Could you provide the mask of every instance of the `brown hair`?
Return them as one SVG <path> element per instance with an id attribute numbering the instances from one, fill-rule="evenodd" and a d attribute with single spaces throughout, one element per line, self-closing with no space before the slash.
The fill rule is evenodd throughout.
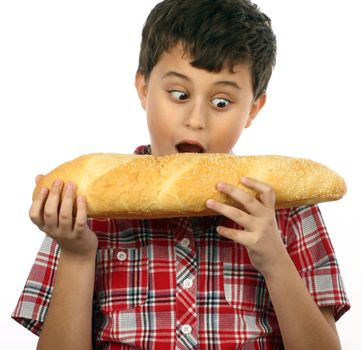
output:
<path id="1" fill-rule="evenodd" d="M 259 10 L 257 6 L 248 0 L 164 0 L 155 6 L 149 15 L 143 28 L 138 70 L 148 79 L 161 54 L 179 43 L 183 45 L 184 51 L 192 60 L 192 66 L 214 72 L 218 72 L 227 66 L 231 71 L 234 65 L 244 63 L 250 66 L 252 78 L 254 97 L 256 98 L 265 93 L 276 60 L 276 38 L 271 27 L 271 20 Z"/>

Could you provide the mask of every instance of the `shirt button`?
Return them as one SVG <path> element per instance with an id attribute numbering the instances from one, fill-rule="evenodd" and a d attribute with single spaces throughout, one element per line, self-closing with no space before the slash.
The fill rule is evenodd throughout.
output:
<path id="1" fill-rule="evenodd" d="M 117 259 L 120 261 L 125 261 L 127 258 L 127 253 L 123 251 L 121 251 L 117 253 Z"/>
<path id="2" fill-rule="evenodd" d="M 192 327 L 188 324 L 186 324 L 182 326 L 181 329 L 183 333 L 183 334 L 187 335 L 191 333 L 192 331 Z"/>
<path id="3" fill-rule="evenodd" d="M 189 278 L 188 278 L 184 280 L 182 284 L 185 289 L 188 289 L 192 287 L 193 283 L 193 281 Z"/>
<path id="4" fill-rule="evenodd" d="M 190 243 L 190 240 L 187 238 L 183 238 L 181 241 L 181 245 L 184 247 L 188 247 Z"/>

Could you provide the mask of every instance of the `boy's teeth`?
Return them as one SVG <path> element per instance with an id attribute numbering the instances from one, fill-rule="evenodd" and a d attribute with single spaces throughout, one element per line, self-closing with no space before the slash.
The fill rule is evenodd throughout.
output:
<path id="1" fill-rule="evenodd" d="M 179 153 L 203 153 L 203 149 L 200 146 L 192 144 L 182 143 L 184 144 L 178 144 L 176 147 Z"/>

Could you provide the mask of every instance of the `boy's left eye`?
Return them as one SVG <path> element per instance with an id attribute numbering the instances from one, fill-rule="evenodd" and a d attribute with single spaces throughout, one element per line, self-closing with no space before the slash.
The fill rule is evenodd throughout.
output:
<path id="1" fill-rule="evenodd" d="M 172 90 L 168 92 L 177 100 L 182 101 L 187 100 L 188 96 L 185 92 L 176 90 Z"/>
<path id="2" fill-rule="evenodd" d="M 223 98 L 215 98 L 212 100 L 212 104 L 218 108 L 222 108 L 220 109 L 227 107 L 231 102 L 230 100 Z"/>

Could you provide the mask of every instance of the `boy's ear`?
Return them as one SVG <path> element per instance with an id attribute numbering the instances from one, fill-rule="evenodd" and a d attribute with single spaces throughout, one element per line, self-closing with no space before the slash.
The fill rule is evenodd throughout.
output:
<path id="1" fill-rule="evenodd" d="M 135 78 L 135 86 L 143 109 L 146 109 L 147 89 L 147 83 L 145 79 L 143 74 L 139 71 L 137 71 Z"/>
<path id="2" fill-rule="evenodd" d="M 249 117 L 245 127 L 246 128 L 250 126 L 255 118 L 259 112 L 263 107 L 265 105 L 266 99 L 266 94 L 264 93 L 255 100 L 254 100 L 250 110 Z"/>

